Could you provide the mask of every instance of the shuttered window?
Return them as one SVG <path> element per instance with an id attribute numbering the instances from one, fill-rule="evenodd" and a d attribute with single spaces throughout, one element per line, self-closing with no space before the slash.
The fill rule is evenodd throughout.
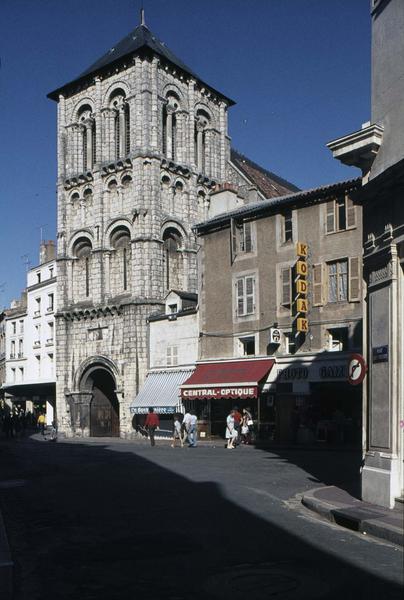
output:
<path id="1" fill-rule="evenodd" d="M 167 366 L 174 366 L 178 364 L 178 346 L 168 346 L 167 349 Z"/>
<path id="2" fill-rule="evenodd" d="M 281 304 L 286 307 L 291 307 L 291 267 L 286 267 L 281 270 Z"/>
<path id="3" fill-rule="evenodd" d="M 255 310 L 255 278 L 252 276 L 247 276 L 237 280 L 236 285 L 237 312 L 237 316 L 244 316 L 254 314 Z"/>
<path id="4" fill-rule="evenodd" d="M 356 227 L 356 208 L 352 200 L 347 196 L 346 199 L 346 225 L 348 229 Z"/>
<path id="5" fill-rule="evenodd" d="M 350 197 L 346 195 L 335 200 L 330 201 L 326 203 L 326 233 L 333 233 L 338 231 L 342 231 L 356 227 L 356 208 Z"/>
<path id="6" fill-rule="evenodd" d="M 253 250 L 252 222 L 244 222 L 238 223 L 233 219 L 231 219 L 231 260 L 233 263 L 236 257 L 239 253 L 249 253 L 253 251 Z"/>
<path id="7" fill-rule="evenodd" d="M 319 306 L 323 305 L 323 266 L 320 262 L 319 264 L 313 264 L 313 306 Z"/>
<path id="8" fill-rule="evenodd" d="M 252 251 L 252 237 L 251 226 L 251 222 L 245 222 L 243 225 L 243 238 L 241 244 L 243 246 L 242 250 L 247 253 Z"/>
<path id="9" fill-rule="evenodd" d="M 335 231 L 336 227 L 335 226 L 335 201 L 331 201 L 326 203 L 326 229 L 327 233 L 331 233 Z"/>
<path id="10" fill-rule="evenodd" d="M 349 259 L 349 301 L 354 302 L 360 301 L 360 257 L 353 257 Z"/>

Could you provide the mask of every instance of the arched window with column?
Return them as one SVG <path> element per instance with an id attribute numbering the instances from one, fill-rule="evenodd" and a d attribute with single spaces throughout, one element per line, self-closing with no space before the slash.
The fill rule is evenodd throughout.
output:
<path id="1" fill-rule="evenodd" d="M 92 169 L 96 161 L 96 129 L 95 120 L 93 115 L 91 105 L 86 104 L 81 106 L 78 112 L 78 120 L 80 127 L 81 142 L 82 164 L 84 171 Z"/>
<path id="2" fill-rule="evenodd" d="M 127 291 L 130 290 L 130 276 L 131 254 L 131 238 L 129 229 L 121 224 L 111 232 L 110 239 L 110 245 L 113 250 L 111 257 L 110 274 L 110 291 L 112 295 L 118 295 Z"/>
<path id="3" fill-rule="evenodd" d="M 163 128 L 162 143 L 163 145 L 162 150 L 163 154 L 170 160 L 177 161 L 177 118 L 176 113 L 180 107 L 178 96 L 173 92 L 169 92 L 166 97 L 166 101 L 163 107 Z"/>
<path id="4" fill-rule="evenodd" d="M 195 121 L 195 130 L 194 134 L 195 148 L 195 154 L 197 170 L 200 172 L 204 172 L 206 168 L 206 155 L 207 151 L 206 136 L 206 130 L 209 126 L 210 122 L 210 118 L 207 112 L 201 109 L 198 109 L 196 114 Z"/>
<path id="5" fill-rule="evenodd" d="M 91 280 L 92 246 L 91 240 L 88 238 L 83 236 L 76 240 L 73 246 L 73 255 L 76 260 L 73 263 L 72 283 L 73 301 L 79 301 L 90 297 L 91 293 Z"/>
<path id="6" fill-rule="evenodd" d="M 130 109 L 126 99 L 126 93 L 121 88 L 114 90 L 110 97 L 110 108 L 114 109 L 113 126 L 113 140 L 115 160 L 125 157 L 130 151 Z"/>
<path id="7" fill-rule="evenodd" d="M 175 227 L 170 227 L 165 229 L 163 235 L 163 256 L 164 272 L 165 290 L 174 289 L 182 289 L 183 285 L 183 269 L 181 249 L 183 244 L 183 239 L 181 233 Z"/>

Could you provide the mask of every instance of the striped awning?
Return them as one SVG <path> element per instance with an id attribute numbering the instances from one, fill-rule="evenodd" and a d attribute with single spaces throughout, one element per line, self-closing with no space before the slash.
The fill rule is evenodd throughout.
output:
<path id="1" fill-rule="evenodd" d="M 183 369 L 169 369 L 148 371 L 144 384 L 139 393 L 130 405 L 130 412 L 133 414 L 146 414 L 149 407 L 153 407 L 155 412 L 159 414 L 172 414 L 181 409 L 180 387 L 182 383 L 192 375 L 194 367 Z"/>

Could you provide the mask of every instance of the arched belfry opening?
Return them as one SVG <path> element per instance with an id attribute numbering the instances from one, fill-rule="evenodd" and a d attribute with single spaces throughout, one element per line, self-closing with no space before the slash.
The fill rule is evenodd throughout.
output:
<path id="1" fill-rule="evenodd" d="M 109 369 L 102 365 L 95 365 L 86 371 L 81 380 L 80 387 L 82 391 L 91 393 L 89 416 L 89 431 L 91 437 L 119 437 L 120 432 L 119 403 L 116 393 L 116 381 Z"/>

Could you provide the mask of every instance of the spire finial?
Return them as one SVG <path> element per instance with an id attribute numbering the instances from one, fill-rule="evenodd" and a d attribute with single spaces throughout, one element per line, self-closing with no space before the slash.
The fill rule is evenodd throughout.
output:
<path id="1" fill-rule="evenodd" d="M 142 3 L 140 11 L 140 19 L 141 23 L 139 23 L 143 26 L 145 26 L 145 17 L 143 3 Z"/>

